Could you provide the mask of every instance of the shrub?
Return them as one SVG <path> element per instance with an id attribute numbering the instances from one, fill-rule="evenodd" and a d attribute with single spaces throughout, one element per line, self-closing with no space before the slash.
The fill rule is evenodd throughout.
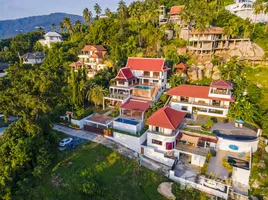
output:
<path id="1" fill-rule="evenodd" d="M 208 167 L 208 163 L 205 163 L 201 169 L 201 173 L 203 174 L 207 174 Z"/>
<path id="2" fill-rule="evenodd" d="M 206 121 L 206 127 L 210 128 L 214 126 L 214 121 L 210 119 Z"/>

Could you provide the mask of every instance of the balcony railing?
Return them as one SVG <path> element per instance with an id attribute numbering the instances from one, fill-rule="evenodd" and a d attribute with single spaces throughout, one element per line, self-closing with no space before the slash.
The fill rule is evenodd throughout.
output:
<path id="1" fill-rule="evenodd" d="M 174 99 L 171 99 L 171 102 L 183 103 L 184 104 L 197 105 L 210 107 L 219 108 L 227 108 L 229 107 L 225 105 L 221 106 L 219 104 L 213 103 L 197 102 L 182 101 Z"/>
<path id="2" fill-rule="evenodd" d="M 165 134 L 161 132 L 148 130 L 148 133 L 150 133 L 163 136 L 168 137 L 172 137 L 176 136 L 176 135 L 179 131 L 181 129 L 177 128 L 179 129 L 173 130 L 171 134 Z"/>
<path id="3" fill-rule="evenodd" d="M 106 97 L 109 98 L 116 99 L 120 100 L 123 100 L 127 98 L 128 97 L 130 97 L 128 95 L 120 94 L 108 94 L 110 95 Z"/>

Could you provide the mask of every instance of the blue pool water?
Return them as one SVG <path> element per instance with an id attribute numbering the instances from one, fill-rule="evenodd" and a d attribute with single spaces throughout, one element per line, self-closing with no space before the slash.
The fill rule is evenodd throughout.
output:
<path id="1" fill-rule="evenodd" d="M 119 122 L 132 125 L 137 125 L 139 122 L 132 120 L 125 119 L 121 118 L 118 118 L 114 121 Z"/>
<path id="2" fill-rule="evenodd" d="M 140 89 L 149 90 L 152 88 L 148 86 L 143 86 L 139 85 L 134 87 L 134 88 Z"/>
<path id="3" fill-rule="evenodd" d="M 233 150 L 237 151 L 239 148 L 238 146 L 234 145 L 229 145 L 229 147 L 232 151 Z"/>

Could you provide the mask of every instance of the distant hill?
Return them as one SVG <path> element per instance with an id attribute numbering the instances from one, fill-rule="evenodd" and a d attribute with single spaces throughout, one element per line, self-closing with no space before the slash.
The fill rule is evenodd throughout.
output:
<path id="1" fill-rule="evenodd" d="M 25 33 L 25 32 L 29 32 L 35 30 L 39 27 L 42 26 L 46 32 L 50 30 L 51 30 L 51 24 L 54 23 L 57 25 L 57 29 L 59 32 L 59 24 L 64 18 L 65 17 L 69 17 L 72 21 L 74 24 L 76 20 L 80 20 L 83 24 L 83 18 L 82 16 L 63 13 L 51 13 L 53 14 L 45 15 L 35 16 L 23 18 L 12 20 L 0 20 L 0 39 L 11 37 L 16 35 L 20 32 Z"/>

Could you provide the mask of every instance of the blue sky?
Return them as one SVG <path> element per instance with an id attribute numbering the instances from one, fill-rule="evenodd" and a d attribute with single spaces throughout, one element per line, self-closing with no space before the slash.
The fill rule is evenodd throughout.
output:
<path id="1" fill-rule="evenodd" d="M 82 15 L 82 10 L 86 7 L 93 11 L 94 4 L 97 3 L 101 6 L 103 11 L 107 7 L 113 10 L 117 9 L 117 4 L 119 0 L 0 0 L 0 20 L 10 19 L 14 19 L 24 17 L 39 15 L 49 14 L 55 12 L 63 12 L 73 14 L 77 14 Z M 128 4 L 134 0 L 124 0 Z"/>

